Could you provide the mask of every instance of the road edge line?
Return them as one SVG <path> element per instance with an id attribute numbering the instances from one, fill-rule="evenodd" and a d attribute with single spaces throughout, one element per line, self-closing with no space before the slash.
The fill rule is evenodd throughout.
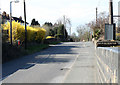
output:
<path id="1" fill-rule="evenodd" d="M 71 71 L 71 69 L 77 60 L 80 54 L 78 54 L 75 59 L 73 63 L 69 68 L 70 70 L 67 71 L 63 80 L 62 81 L 63 84 L 68 75 Z"/>

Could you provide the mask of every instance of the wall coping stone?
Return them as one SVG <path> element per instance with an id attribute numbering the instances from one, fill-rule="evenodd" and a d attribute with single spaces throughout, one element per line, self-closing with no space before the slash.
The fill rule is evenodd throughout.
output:
<path id="1" fill-rule="evenodd" d="M 103 49 L 111 51 L 116 53 L 120 53 L 120 47 L 98 47 L 98 49 Z"/>

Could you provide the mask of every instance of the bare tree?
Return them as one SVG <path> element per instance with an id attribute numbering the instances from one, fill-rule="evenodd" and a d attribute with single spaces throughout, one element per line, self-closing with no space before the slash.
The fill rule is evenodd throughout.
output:
<path id="1" fill-rule="evenodd" d="M 70 28 L 68 29 L 70 32 L 71 35 L 71 26 L 72 26 L 70 18 L 66 17 L 68 16 L 63 15 L 63 17 L 57 20 L 57 22 L 59 25 L 64 24 L 65 28 L 65 29 Z"/>
<path id="2" fill-rule="evenodd" d="M 79 39 L 75 32 L 71 34 L 72 41 L 76 42 L 80 40 Z"/>
<path id="3" fill-rule="evenodd" d="M 89 42 L 90 38 L 90 29 L 86 26 L 88 25 L 83 25 L 85 26 L 78 26 L 77 28 L 78 36 L 80 41 L 86 40 L 87 41 L 88 40 Z"/>
<path id="4" fill-rule="evenodd" d="M 97 22 L 94 20 L 88 23 L 87 26 L 88 26 L 93 30 L 93 34 L 95 37 L 97 32 L 97 37 L 100 38 L 98 37 L 103 37 L 104 36 L 105 28 L 105 24 L 108 23 L 109 23 L 109 18 L 108 13 L 104 12 L 100 12 L 102 13 L 99 13 L 97 20 Z"/>

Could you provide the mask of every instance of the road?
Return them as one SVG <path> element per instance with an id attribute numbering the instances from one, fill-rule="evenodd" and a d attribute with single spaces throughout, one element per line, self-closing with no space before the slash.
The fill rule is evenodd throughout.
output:
<path id="1" fill-rule="evenodd" d="M 71 76 L 78 74 L 81 75 L 82 79 L 81 79 L 77 77 L 74 77 L 79 79 L 76 79 L 81 81 L 76 81 L 80 83 L 84 82 L 80 80 L 87 79 L 90 80 L 87 82 L 94 82 L 95 76 L 93 72 L 93 70 L 95 70 L 93 62 L 94 62 L 95 58 L 96 57 L 90 56 L 92 54 L 93 56 L 94 52 L 94 48 L 92 43 L 90 42 L 67 42 L 65 43 L 64 43 L 56 45 L 51 45 L 51 47 L 40 52 L 36 53 L 32 55 L 25 56 L 15 60 L 3 64 L 3 70 L 2 68 L 3 74 L 3 78 L 2 82 L 5 83 L 61 83 L 68 82 L 66 83 L 73 82 L 75 81 L 71 81 Z M 87 75 L 82 75 L 82 71 L 85 74 L 85 70 L 84 68 L 80 68 L 79 71 L 77 70 L 74 71 L 76 65 L 78 65 L 78 64 L 82 65 L 82 67 L 90 68 L 86 70 L 93 69 L 89 71 L 88 75 L 86 74 Z M 88 62 L 87 65 L 83 62 Z M 74 74 L 75 71 L 79 73 Z M 77 68 L 80 67 L 79 65 Z M 82 61 L 79 60 L 83 60 L 84 61 Z M 93 78 L 90 77 L 92 76 Z M 85 82 L 88 80 L 84 81 Z M 89 67 L 88 65 L 89 63 Z M 84 66 L 85 65 L 87 66 Z M 89 77 L 86 77 L 87 76 Z"/>

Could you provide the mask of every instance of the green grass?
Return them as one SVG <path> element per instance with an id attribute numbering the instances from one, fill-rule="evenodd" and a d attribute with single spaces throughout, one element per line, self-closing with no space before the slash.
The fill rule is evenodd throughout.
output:
<path id="1" fill-rule="evenodd" d="M 34 44 L 36 45 L 31 45 L 27 47 L 27 51 L 26 49 L 27 54 L 32 54 L 36 52 L 38 52 L 49 47 L 49 44 Z M 55 41 L 57 42 L 51 42 L 50 45 L 55 45 L 60 43 L 60 41 Z"/>
<path id="2" fill-rule="evenodd" d="M 49 47 L 49 45 L 47 44 L 38 44 L 36 45 L 32 45 L 28 47 L 27 48 L 27 54 L 32 54 L 36 52 L 38 52 L 44 49 Z"/>
<path id="3" fill-rule="evenodd" d="M 57 42 L 51 42 L 50 45 L 55 45 L 61 43 L 60 41 L 55 41 Z"/>

